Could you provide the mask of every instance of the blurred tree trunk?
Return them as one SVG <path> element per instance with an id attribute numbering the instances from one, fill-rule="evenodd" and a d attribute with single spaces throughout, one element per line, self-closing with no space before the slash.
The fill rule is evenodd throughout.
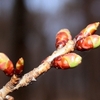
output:
<path id="1" fill-rule="evenodd" d="M 100 59 L 99 55 L 98 57 L 100 49 L 99 48 L 96 50 L 91 50 L 88 54 L 86 58 L 85 60 L 84 58 L 84 63 L 82 63 L 82 64 L 84 68 L 84 73 L 86 73 L 86 75 L 84 74 L 86 81 L 85 79 L 86 83 L 86 89 L 85 94 L 87 98 L 87 100 L 93 100 L 97 99 L 98 100 L 100 97 L 99 92 L 100 94 L 100 81 L 97 80 L 100 80 L 99 77 L 100 75 L 98 75 L 100 68 L 98 65 L 100 65 L 100 61 L 97 59 Z M 90 9 L 92 4 L 94 0 L 84 0 L 83 9 L 85 11 L 84 15 L 85 13 L 86 21 L 87 26 L 89 23 L 92 23 L 97 21 L 95 16 L 94 18 L 91 13 L 91 9 Z"/>
<path id="2" fill-rule="evenodd" d="M 25 20 L 26 10 L 24 4 L 24 0 L 17 0 L 15 3 L 14 9 L 13 12 L 13 27 L 12 25 L 13 29 L 13 33 L 12 40 L 13 38 L 12 44 L 13 42 L 13 47 L 12 50 L 13 50 L 12 53 L 13 51 L 14 62 L 16 62 L 20 56 L 24 56 L 25 52 L 25 40 L 26 32 L 25 31 L 26 27 Z"/>
<path id="3" fill-rule="evenodd" d="M 12 28 L 13 26 L 12 43 L 12 59 L 15 64 L 16 62 L 20 57 L 24 57 L 25 61 L 25 68 L 26 72 L 29 71 L 35 67 L 38 67 L 35 65 L 39 65 L 41 60 L 43 60 L 46 56 L 48 53 L 46 45 L 46 39 L 42 33 L 43 33 L 43 21 L 42 16 L 37 13 L 35 15 L 34 11 L 31 15 L 29 12 L 28 13 L 24 5 L 24 0 L 17 0 L 15 3 L 13 14 L 13 24 Z M 19 89 L 21 90 L 14 92 L 16 96 L 14 97 L 18 99 L 16 100 L 23 100 L 32 99 L 29 97 L 33 97 L 33 93 L 35 97 L 36 96 L 38 97 L 35 99 L 41 98 L 38 95 L 37 91 L 36 90 L 39 90 L 42 92 L 39 94 L 44 94 L 44 89 L 40 90 L 45 85 L 40 83 L 35 91 L 34 89 L 31 89 L 35 87 L 34 86 L 30 88 L 26 87 L 28 88 Z M 30 34 L 33 38 L 30 44 L 29 43 L 29 47 L 31 47 L 31 52 L 26 46 L 26 42 L 28 41 L 26 41 Z M 43 79 L 42 77 L 42 82 L 44 81 L 45 83 L 45 78 Z M 41 99 L 44 98 L 42 95 Z M 47 94 L 43 95 L 46 96 L 46 95 Z M 32 43 L 33 42 L 35 43 Z"/>
<path id="4" fill-rule="evenodd" d="M 25 49 L 26 51 L 25 42 L 26 31 L 25 33 L 26 26 L 25 21 L 26 10 L 24 4 L 24 0 L 16 0 L 15 2 L 13 13 L 12 20 L 13 18 L 12 22 L 13 20 L 12 27 L 13 32 L 12 37 L 12 51 L 11 53 L 12 59 L 14 63 L 15 64 L 20 57 L 24 57 L 25 59 L 25 51 L 26 53 Z M 24 92 L 24 89 L 21 90 L 21 88 L 18 92 L 17 90 L 17 93 L 14 93 L 16 100 L 25 100 L 26 94 L 28 97 L 28 91 Z M 23 94 L 25 95 L 22 95 Z"/>

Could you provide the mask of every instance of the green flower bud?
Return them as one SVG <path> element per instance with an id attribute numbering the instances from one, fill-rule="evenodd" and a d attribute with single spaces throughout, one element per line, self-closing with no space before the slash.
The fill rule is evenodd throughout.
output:
<path id="1" fill-rule="evenodd" d="M 81 63 L 82 57 L 78 55 L 75 53 L 68 53 L 65 59 L 67 60 L 70 67 L 71 68 L 73 68 L 77 66 Z"/>
<path id="2" fill-rule="evenodd" d="M 82 58 L 78 55 L 75 53 L 67 53 L 69 54 L 65 54 L 60 56 L 56 58 L 52 61 L 52 66 L 60 69 L 66 69 L 73 68 L 77 66 L 81 63 Z"/>

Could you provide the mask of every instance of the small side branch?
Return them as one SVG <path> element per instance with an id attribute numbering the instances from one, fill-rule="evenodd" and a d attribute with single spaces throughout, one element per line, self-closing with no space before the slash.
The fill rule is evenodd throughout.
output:
<path id="1" fill-rule="evenodd" d="M 58 49 L 51 54 L 53 55 L 51 55 L 44 60 L 37 68 L 35 68 L 31 71 L 27 73 L 21 78 L 17 77 L 18 76 L 13 75 L 11 79 L 0 91 L 0 97 L 3 98 L 3 99 L 0 99 L 1 100 L 2 100 L 8 95 L 6 94 L 10 94 L 9 93 L 14 91 L 15 90 L 20 88 L 21 87 L 29 85 L 30 82 L 35 81 L 36 81 L 36 77 L 37 78 L 42 74 L 48 71 L 51 67 L 51 63 L 53 60 L 55 58 L 66 53 L 70 52 L 74 50 L 74 45 L 75 45 L 73 40 L 69 40 L 71 41 L 68 41 L 64 47 L 59 49 Z"/>

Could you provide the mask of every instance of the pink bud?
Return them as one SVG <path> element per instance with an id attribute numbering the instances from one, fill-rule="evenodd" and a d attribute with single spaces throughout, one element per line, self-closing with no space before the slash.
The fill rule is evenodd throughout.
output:
<path id="1" fill-rule="evenodd" d="M 56 47 L 56 48 L 60 48 L 64 46 L 65 46 L 69 39 L 70 41 L 72 38 L 72 37 L 69 30 L 67 29 L 62 29 L 57 33 L 56 38 L 56 45 L 55 43 Z"/>
<path id="2" fill-rule="evenodd" d="M 6 75 L 11 76 L 14 74 L 14 69 L 13 64 L 10 60 L 4 53 L 0 53 L 0 70 L 2 70 Z"/>
<path id="3" fill-rule="evenodd" d="M 21 74 L 23 72 L 24 66 L 24 62 L 23 58 L 21 58 L 17 61 L 16 65 L 15 74 Z"/>
<path id="4" fill-rule="evenodd" d="M 90 24 L 85 28 L 75 37 L 76 41 L 80 40 L 81 39 L 94 34 L 98 27 L 100 23 L 99 22 L 95 22 L 95 23 Z"/>
<path id="5" fill-rule="evenodd" d="M 87 50 L 95 48 L 100 46 L 100 36 L 98 35 L 93 35 L 89 36 L 85 37 L 87 38 L 83 38 L 77 41 L 75 47 L 76 49 L 82 51 L 83 50 Z"/>

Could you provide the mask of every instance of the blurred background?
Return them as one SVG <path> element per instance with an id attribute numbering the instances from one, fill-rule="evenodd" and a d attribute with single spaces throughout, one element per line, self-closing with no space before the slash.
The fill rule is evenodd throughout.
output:
<path id="1" fill-rule="evenodd" d="M 25 69 L 24 73 L 28 72 L 39 65 L 43 59 L 44 59 L 52 53 L 55 49 L 55 36 L 58 31 L 63 28 L 67 28 L 70 30 L 73 37 L 89 24 L 95 22 L 100 21 L 100 0 L 0 0 L 0 52 L 3 52 L 9 56 L 9 57 L 13 62 L 15 64 L 17 60 L 21 57 L 23 57 L 25 61 Z M 20 89 L 11 93 L 15 98 L 15 100 L 100 100 L 100 48 L 97 49 L 88 51 L 89 52 L 79 52 L 79 54 L 83 57 L 83 61 L 81 65 L 74 69 L 64 70 L 51 69 L 46 73 L 38 78 L 36 83 L 34 82 L 28 86 Z M 10 78 L 6 77 L 3 72 L 0 72 L 0 88 L 9 81 Z M 100 36 L 100 27 L 97 32 Z"/>

